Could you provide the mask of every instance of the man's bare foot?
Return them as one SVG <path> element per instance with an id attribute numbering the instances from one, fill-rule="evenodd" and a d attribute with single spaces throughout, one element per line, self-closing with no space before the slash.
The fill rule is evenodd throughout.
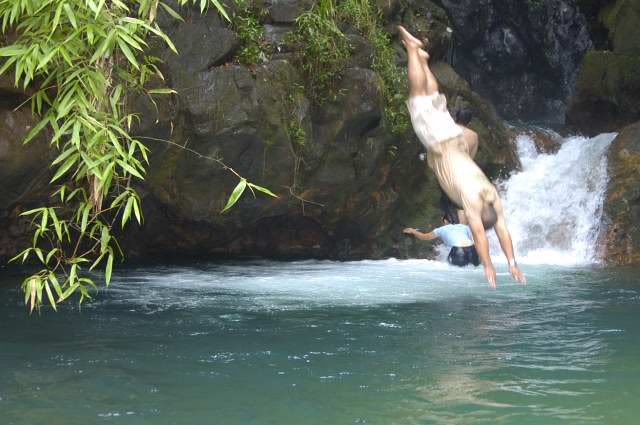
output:
<path id="1" fill-rule="evenodd" d="M 419 49 L 418 53 L 419 53 L 420 58 L 421 58 L 428 62 L 430 55 L 423 49 Z"/>
<path id="2" fill-rule="evenodd" d="M 406 48 L 415 48 L 420 49 L 424 47 L 423 43 L 419 39 L 415 37 L 407 31 L 404 27 L 399 25 L 398 27 L 402 41 Z"/>

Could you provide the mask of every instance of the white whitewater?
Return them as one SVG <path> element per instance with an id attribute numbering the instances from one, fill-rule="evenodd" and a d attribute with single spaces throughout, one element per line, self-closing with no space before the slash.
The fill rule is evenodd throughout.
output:
<path id="1" fill-rule="evenodd" d="M 514 174 L 509 179 L 498 184 L 502 197 L 509 228 L 511 232 L 518 260 L 523 263 L 570 265 L 590 264 L 596 261 L 595 245 L 600 229 L 604 197 L 608 180 L 607 167 L 608 148 L 615 137 L 616 133 L 606 133 L 593 138 L 571 137 L 564 140 L 557 154 L 539 154 L 531 137 L 527 135 L 517 136 L 517 148 L 523 170 Z M 495 233 L 490 232 L 491 253 L 497 259 L 502 257 Z"/>

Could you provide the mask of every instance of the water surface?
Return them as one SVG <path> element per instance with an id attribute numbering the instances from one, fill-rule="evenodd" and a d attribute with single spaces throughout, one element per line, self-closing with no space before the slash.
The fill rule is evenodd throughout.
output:
<path id="1" fill-rule="evenodd" d="M 525 265 L 529 283 L 525 288 L 511 281 L 503 266 L 498 266 L 498 290 L 489 290 L 479 269 L 455 269 L 438 262 L 389 260 L 345 263 L 321 262 L 227 264 L 124 270 L 115 276 L 113 286 L 81 309 L 69 304 L 56 314 L 46 309 L 29 317 L 14 282 L 17 277 L 5 271 L 0 277 L 0 409 L 3 424 L 231 424 L 635 424 L 640 413 L 640 290 L 634 270 Z"/>

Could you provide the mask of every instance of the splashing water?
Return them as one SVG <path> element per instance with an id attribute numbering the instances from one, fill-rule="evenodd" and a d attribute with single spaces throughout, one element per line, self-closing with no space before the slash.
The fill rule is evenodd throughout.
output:
<path id="1" fill-rule="evenodd" d="M 593 138 L 573 137 L 565 139 L 557 154 L 538 154 L 531 136 L 519 135 L 516 142 L 522 170 L 499 184 L 509 228 L 512 236 L 517 257 L 520 262 L 527 263 L 568 265 L 590 264 L 596 261 L 595 245 L 600 229 L 603 202 L 607 184 L 607 151 L 616 134 L 606 133 Z M 502 256 L 495 233 L 490 232 L 491 253 L 498 259 Z"/>

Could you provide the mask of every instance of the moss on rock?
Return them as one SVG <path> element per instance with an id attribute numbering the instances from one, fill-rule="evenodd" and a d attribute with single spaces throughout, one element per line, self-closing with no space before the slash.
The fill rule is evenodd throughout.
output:
<path id="1" fill-rule="evenodd" d="M 569 124 L 591 133 L 616 130 L 625 124 L 632 122 L 640 116 L 640 55 L 628 55 L 605 51 L 589 51 L 584 58 L 576 86 L 576 91 L 570 103 L 567 117 Z"/>
<path id="2" fill-rule="evenodd" d="M 612 143 L 609 154 L 608 167 L 610 181 L 607 191 L 604 209 L 606 228 L 602 243 L 605 261 L 610 264 L 640 264 L 640 210 L 640 121 L 625 128 Z"/>

